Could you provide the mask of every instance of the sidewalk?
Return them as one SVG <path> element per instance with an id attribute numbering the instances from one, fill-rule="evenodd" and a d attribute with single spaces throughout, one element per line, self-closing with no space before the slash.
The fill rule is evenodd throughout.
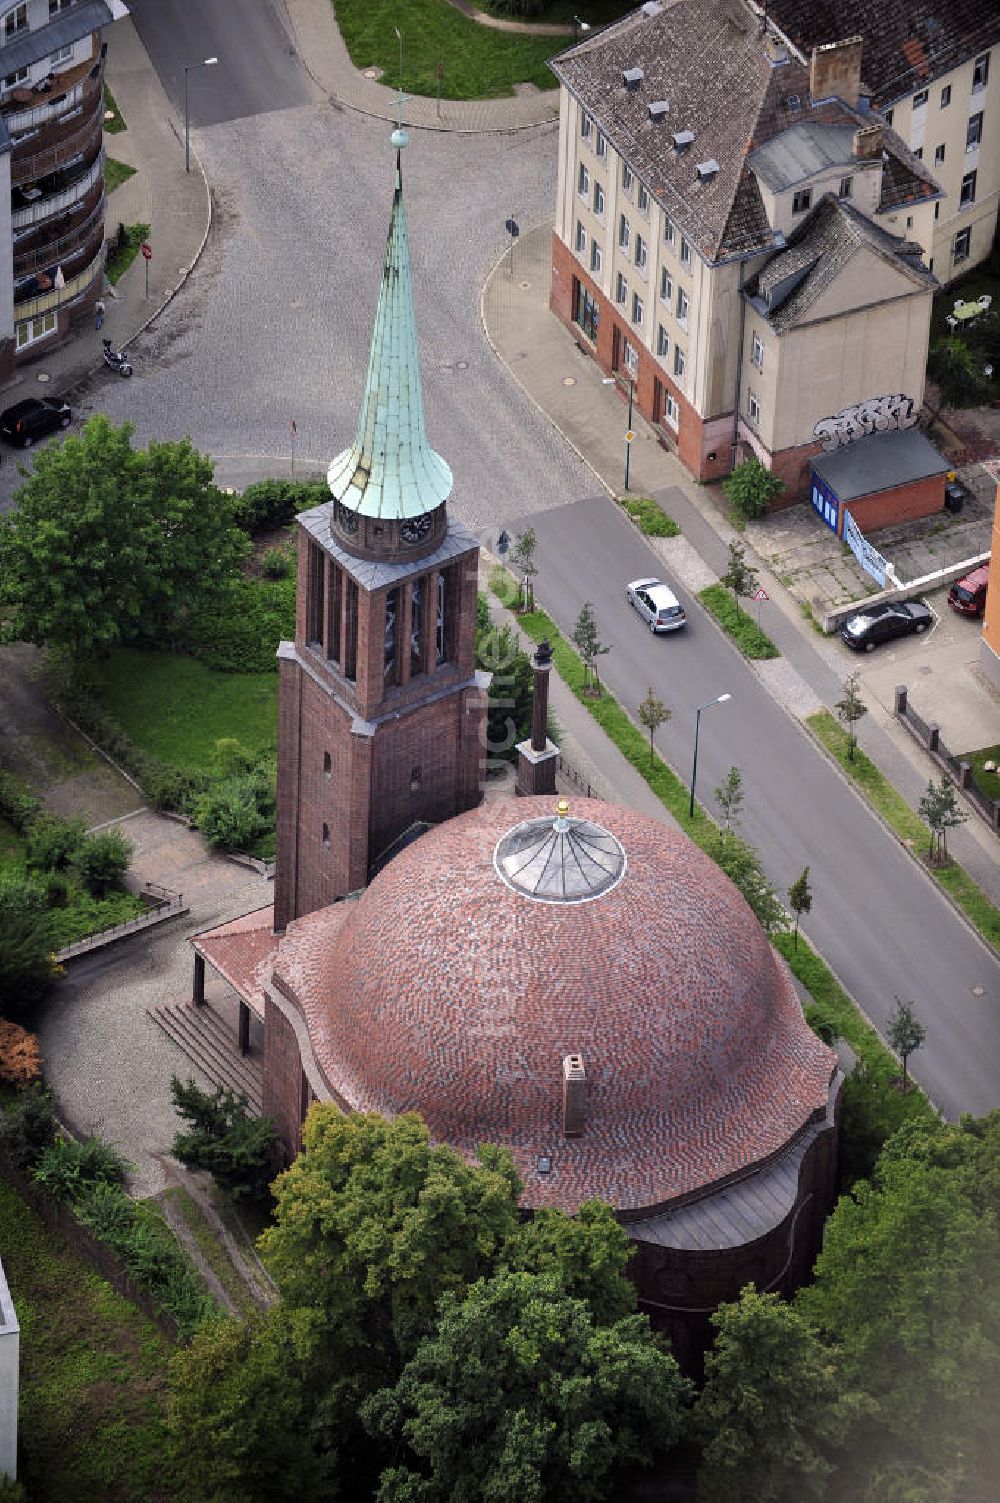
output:
<path id="1" fill-rule="evenodd" d="M 610 496 L 623 490 L 626 416 L 620 393 L 602 384 L 601 370 L 549 311 L 551 223 L 528 230 L 493 270 L 482 294 L 481 313 L 487 337 L 496 354 L 530 398 L 581 457 Z M 738 536 L 714 489 L 694 482 L 677 459 L 660 445 L 651 427 L 636 414 L 630 460 L 630 493 L 657 498 L 682 529 L 681 538 L 648 540 L 664 562 L 666 573 L 694 593 L 718 578 L 727 566 L 728 543 Z M 761 552 L 751 561 L 769 597 L 765 627 L 782 654 L 777 660 L 751 664 L 762 685 L 799 722 L 821 707 L 833 707 L 850 667 L 837 641 L 819 636 L 805 618 L 800 600 L 785 586 L 781 554 L 774 555 L 767 545 L 768 529 L 755 526 L 741 537 L 751 554 L 762 537 Z M 883 769 L 913 808 L 936 770 L 892 716 L 892 690 L 899 668 L 860 661 L 869 713 L 859 727 L 859 743 Z M 972 673 L 959 671 L 957 659 L 910 686 L 915 708 L 940 722 L 944 739 L 951 745 L 987 744 L 1000 726 L 1000 707 L 986 686 Z M 996 837 L 973 814 L 949 842 L 956 857 L 996 903 L 1000 903 L 1000 853 Z M 799 507 L 797 524 L 806 529 L 813 521 L 807 508 Z M 791 512 L 776 514 L 789 528 Z M 969 736 L 950 729 L 951 725 L 967 727 Z"/>

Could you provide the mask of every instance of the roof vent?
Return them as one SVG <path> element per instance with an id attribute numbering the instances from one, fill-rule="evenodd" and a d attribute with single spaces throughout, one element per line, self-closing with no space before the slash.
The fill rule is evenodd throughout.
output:
<path id="1" fill-rule="evenodd" d="M 624 71 L 622 76 L 624 86 L 629 89 L 634 89 L 644 80 L 644 70 L 640 67 L 633 67 Z"/>
<path id="2" fill-rule="evenodd" d="M 565 1136 L 579 1136 L 584 1132 L 586 1109 L 587 1079 L 583 1058 L 580 1054 L 571 1054 L 564 1057 L 562 1064 L 563 1084 L 563 1128 Z"/>
<path id="3" fill-rule="evenodd" d="M 648 108 L 649 119 L 654 122 L 658 122 L 664 118 L 668 112 L 669 106 L 666 100 L 650 102 Z"/>
<path id="4" fill-rule="evenodd" d="M 686 150 L 694 141 L 694 133 L 689 130 L 683 130 L 678 132 L 673 133 L 672 138 L 675 150 L 680 153 Z"/>
<path id="5" fill-rule="evenodd" d="M 718 162 L 714 159 L 709 159 L 698 164 L 697 169 L 697 175 L 699 182 L 703 183 L 712 179 L 720 170 Z"/>
<path id="6" fill-rule="evenodd" d="M 650 19 L 661 14 L 663 7 L 657 0 L 647 0 L 641 8 L 644 15 Z"/>
<path id="7" fill-rule="evenodd" d="M 785 107 L 789 112 L 794 113 L 801 111 L 802 107 L 801 97 L 797 94 L 791 94 L 785 97 Z"/>

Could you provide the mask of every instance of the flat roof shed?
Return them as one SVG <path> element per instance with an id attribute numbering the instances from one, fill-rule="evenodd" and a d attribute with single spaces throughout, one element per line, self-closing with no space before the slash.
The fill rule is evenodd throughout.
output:
<path id="1" fill-rule="evenodd" d="M 870 435 L 830 453 L 817 454 L 811 461 L 813 471 L 823 479 L 842 503 L 937 476 L 943 476 L 950 468 L 949 463 L 917 427 Z"/>

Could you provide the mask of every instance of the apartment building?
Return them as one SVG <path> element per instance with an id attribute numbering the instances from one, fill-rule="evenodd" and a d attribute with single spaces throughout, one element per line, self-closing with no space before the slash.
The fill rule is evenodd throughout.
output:
<path id="1" fill-rule="evenodd" d="M 937 284 L 930 263 L 936 245 L 951 245 L 948 189 L 926 160 L 874 108 L 864 80 L 867 39 L 852 34 L 804 51 L 747 0 L 649 0 L 638 11 L 562 53 L 552 65 L 562 87 L 551 306 L 604 368 L 615 373 L 693 475 L 718 479 L 751 450 L 785 478 L 790 501 L 809 492 L 809 459 L 841 432 L 881 431 L 913 420 L 922 400 L 932 296 Z M 987 231 L 969 224 L 970 261 Z M 969 58 L 969 98 L 976 59 Z"/>
<path id="2" fill-rule="evenodd" d="M 23 0 L 4 9 L 0 0 L 0 246 L 10 246 L 10 254 L 0 254 L 0 380 L 9 375 L 19 361 L 37 355 L 39 348 L 66 336 L 75 320 L 90 309 L 100 294 L 105 257 L 104 114 L 103 85 L 105 50 L 101 29 L 128 11 L 121 0 Z"/>

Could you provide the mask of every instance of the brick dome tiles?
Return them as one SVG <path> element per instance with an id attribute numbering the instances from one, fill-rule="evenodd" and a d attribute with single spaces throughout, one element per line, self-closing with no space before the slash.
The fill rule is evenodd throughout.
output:
<path id="1" fill-rule="evenodd" d="M 557 813 L 554 798 L 512 803 L 500 800 L 446 822 L 397 855 L 357 900 L 336 904 L 291 924 L 278 952 L 273 981 L 303 1015 L 317 1064 L 337 1101 L 351 1109 L 392 1114 L 416 1108 L 435 1137 L 470 1155 L 484 1141 L 510 1146 L 525 1182 L 524 1204 L 573 1208 L 596 1195 L 634 1216 L 737 1178 L 782 1152 L 826 1105 L 836 1058 L 805 1025 L 790 979 L 742 897 L 718 868 L 682 834 L 619 806 L 575 799 L 569 812 L 611 830 L 627 853 L 627 871 L 617 887 L 590 902 L 557 905 L 532 900 L 506 886 L 493 867 L 497 841 L 521 818 Z M 562 1060 L 568 1053 L 582 1054 L 588 1079 L 586 1127 L 577 1139 L 562 1133 Z M 551 1159 L 550 1173 L 538 1173 L 539 1156 Z"/>

